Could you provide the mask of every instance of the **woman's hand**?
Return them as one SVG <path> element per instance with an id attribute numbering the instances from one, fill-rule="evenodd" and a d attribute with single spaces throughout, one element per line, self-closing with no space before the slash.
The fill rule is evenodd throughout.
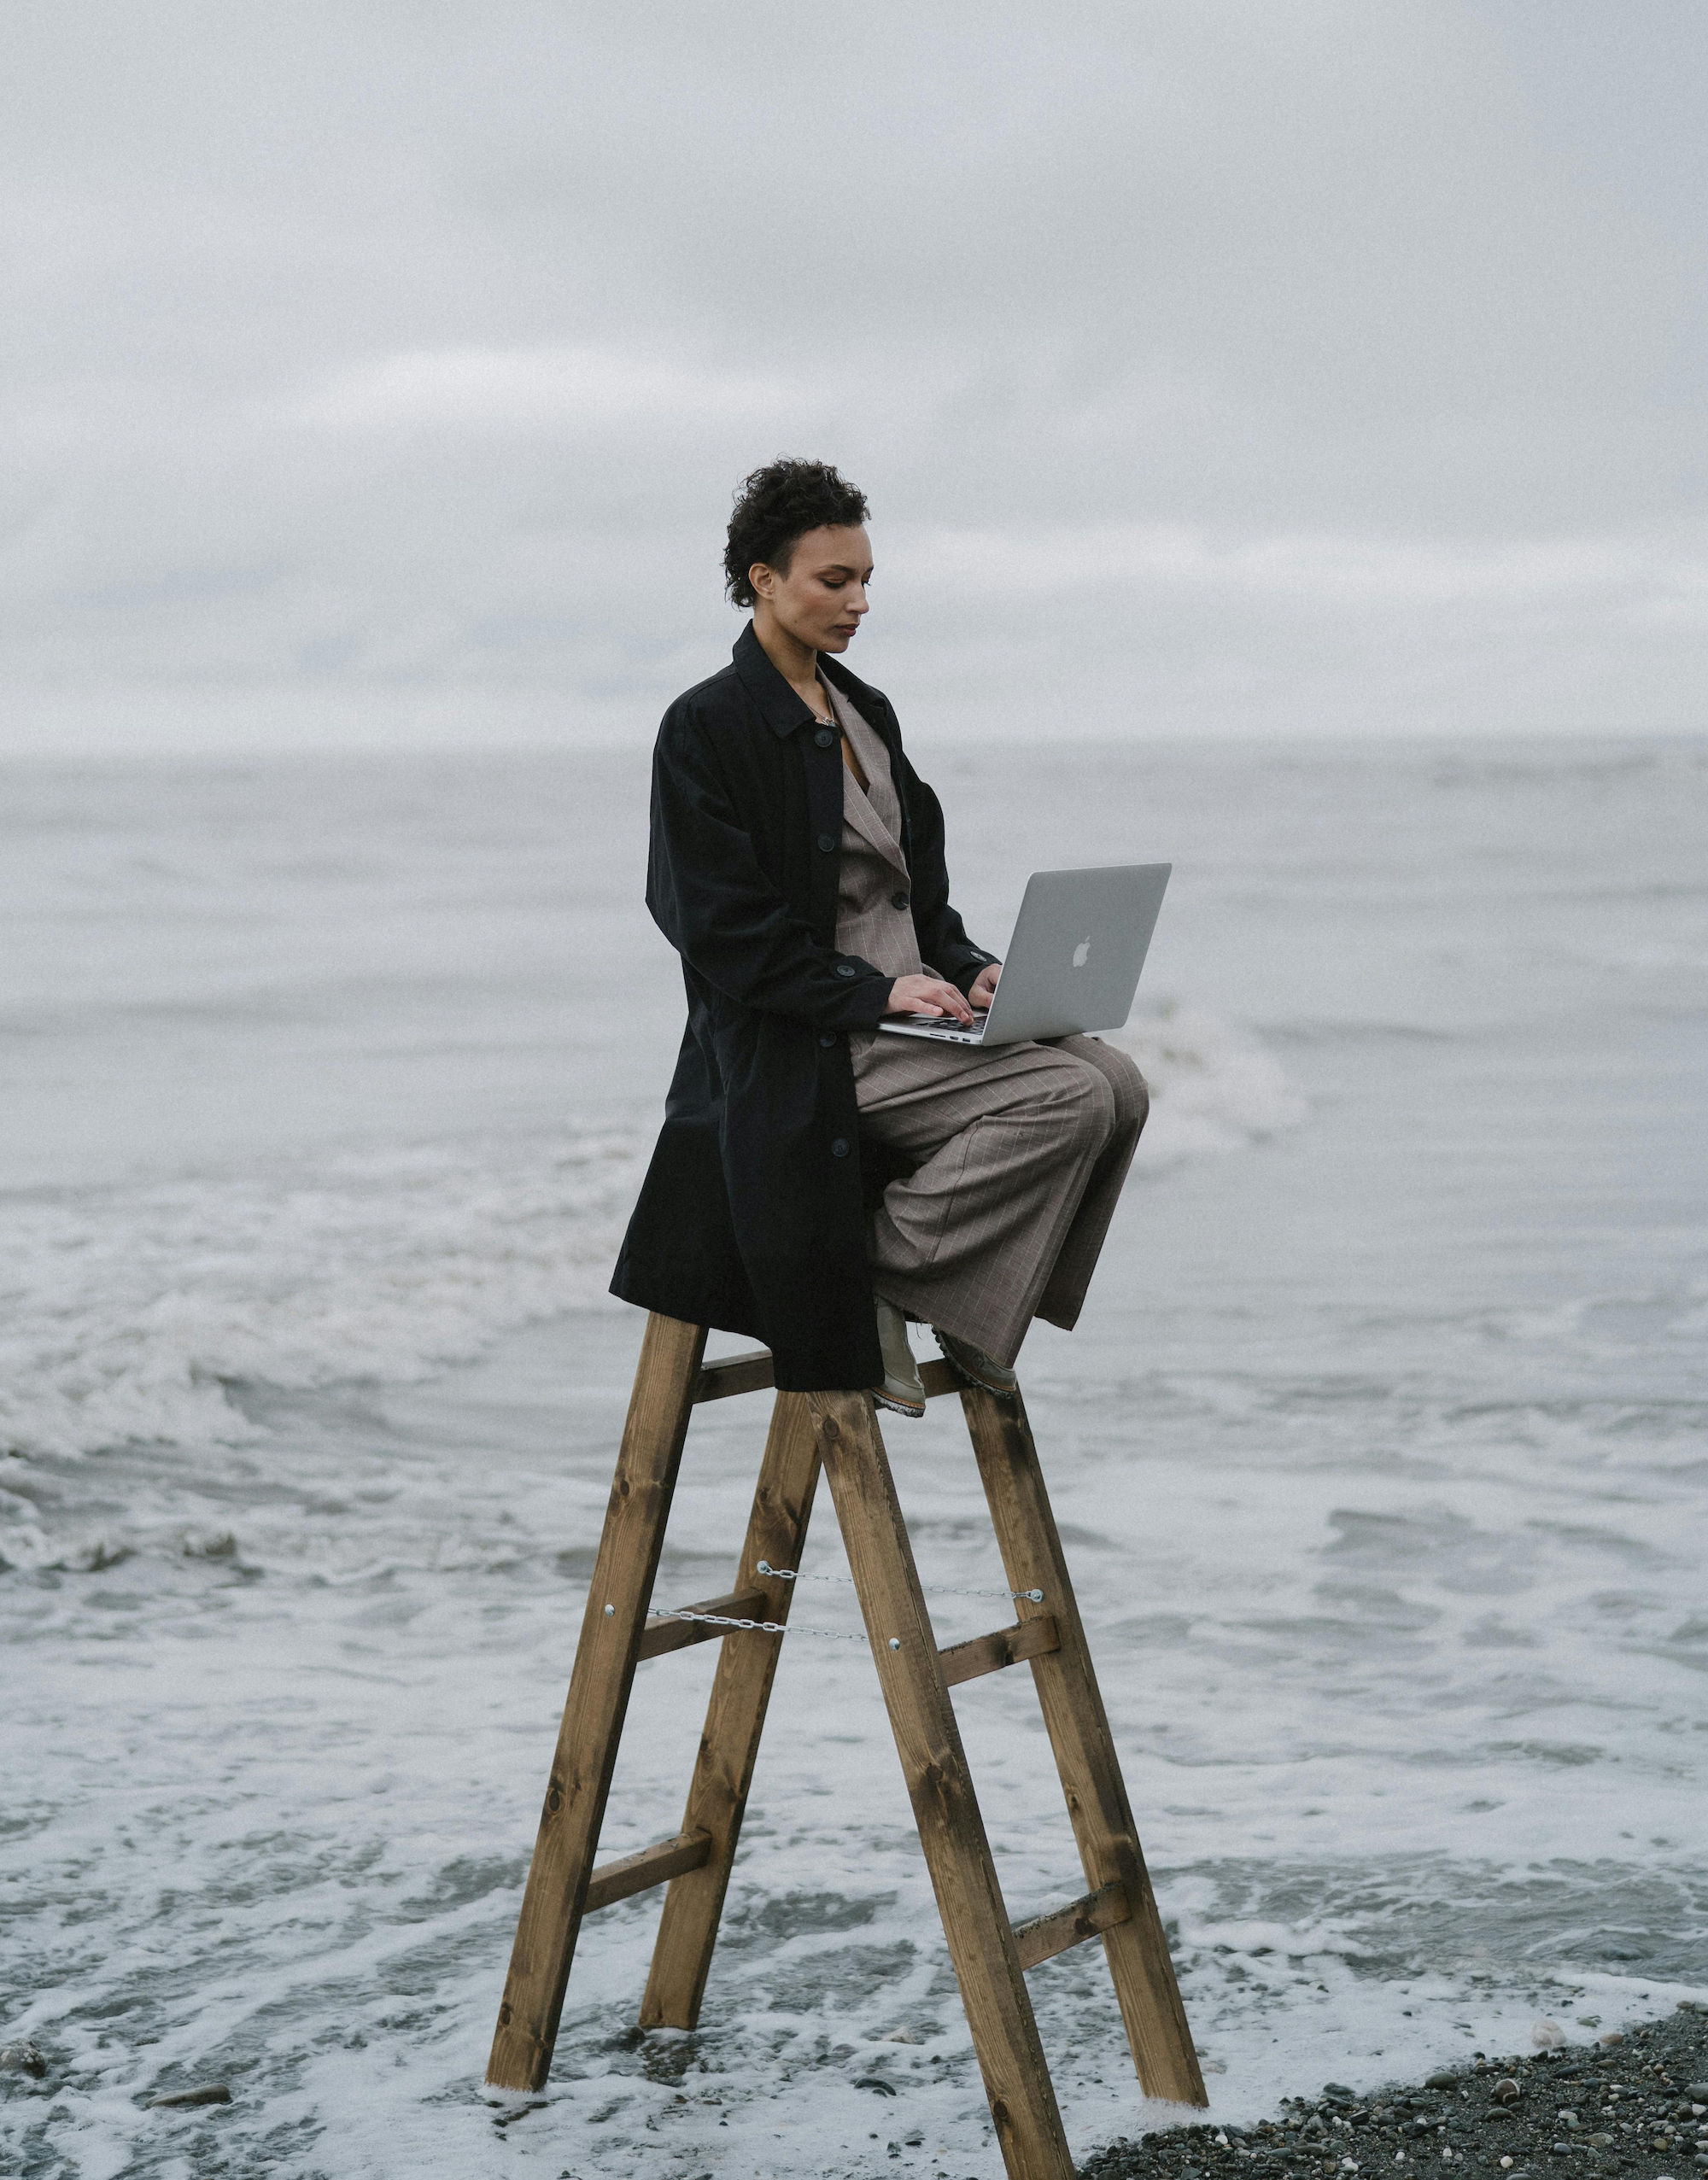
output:
<path id="1" fill-rule="evenodd" d="M 968 996 L 972 1007 L 980 1010 L 988 1010 L 991 1003 L 1001 973 L 1001 963 L 992 962 L 982 968 L 970 987 Z"/>
<path id="2" fill-rule="evenodd" d="M 970 1026 L 973 1020 L 972 1008 L 955 986 L 938 978 L 921 974 L 900 977 L 893 982 L 885 1011 L 888 1014 L 950 1015 L 964 1026 Z"/>

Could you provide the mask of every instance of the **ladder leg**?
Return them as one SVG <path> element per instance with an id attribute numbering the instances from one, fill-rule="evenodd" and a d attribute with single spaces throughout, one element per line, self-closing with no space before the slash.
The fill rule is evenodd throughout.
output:
<path id="1" fill-rule="evenodd" d="M 585 1900 L 705 1342 L 706 1329 L 654 1314 L 649 1316 L 489 2059 L 487 2081 L 507 2089 L 539 2089 L 547 2075 Z"/>
<path id="2" fill-rule="evenodd" d="M 1073 2167 L 1012 1933 L 971 1782 L 880 1434 L 869 1395 L 850 1392 L 808 1394 L 819 1442 L 997 2135 L 1010 2180 L 1073 2180 Z"/>
<path id="3" fill-rule="evenodd" d="M 1044 1589 L 1042 1605 L 1021 1601 L 1020 1613 L 1055 1615 L 1060 1648 L 1030 1662 L 1089 1885 L 1093 1891 L 1115 1881 L 1126 1889 L 1131 1916 L 1101 1933 L 1141 2086 L 1148 2096 L 1204 2107 L 1208 2101 L 1028 1423 L 1021 1398 L 1001 1399 L 975 1387 L 960 1395 L 1011 1587 Z"/>
<path id="4" fill-rule="evenodd" d="M 697 2024 L 782 1640 L 764 1634 L 732 1633 L 722 1642 L 681 1831 L 708 1833 L 712 1848 L 704 1866 L 672 1880 L 668 1891 L 640 2015 L 641 2025 L 693 2029 Z M 818 1476 L 819 1452 L 804 1395 L 778 1393 L 734 1589 L 764 1594 L 767 1619 L 787 1620 L 794 1585 L 760 1575 L 757 1563 L 796 1569 L 804 1541 Z"/>

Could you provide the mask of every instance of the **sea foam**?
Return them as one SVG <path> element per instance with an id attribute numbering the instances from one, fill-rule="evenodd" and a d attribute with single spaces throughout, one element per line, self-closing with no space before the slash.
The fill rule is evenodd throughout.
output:
<path id="1" fill-rule="evenodd" d="M 407 1382 L 477 1354 L 510 1330 L 592 1301 L 602 1293 L 650 1143 L 650 1125 L 635 1125 L 260 1161 L 148 1184 L 21 1195 L 10 1205 L 11 1290 L 0 1347 L 0 1447 L 15 1453 L 75 1455 L 118 1443 L 235 1444 L 260 1434 L 229 1395 L 235 1382 L 301 1389 L 351 1381 Z M 1250 1144 L 1300 1121 L 1307 1109 L 1278 1064 L 1252 1034 L 1184 1008 L 1137 1021 L 1117 1038 L 1146 1072 L 1155 1100 L 1138 1174 Z"/>

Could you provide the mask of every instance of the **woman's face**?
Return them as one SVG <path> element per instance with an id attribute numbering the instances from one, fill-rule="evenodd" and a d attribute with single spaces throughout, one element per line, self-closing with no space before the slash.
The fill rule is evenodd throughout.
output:
<path id="1" fill-rule="evenodd" d="M 820 526 L 795 540 L 787 574 L 759 563 L 749 571 L 759 611 L 763 611 L 787 634 L 810 650 L 839 653 L 845 651 L 869 606 L 865 590 L 873 572 L 869 540 L 863 526 Z"/>

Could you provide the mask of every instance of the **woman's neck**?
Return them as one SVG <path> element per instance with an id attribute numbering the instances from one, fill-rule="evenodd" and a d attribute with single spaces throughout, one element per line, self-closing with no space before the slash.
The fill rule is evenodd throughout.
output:
<path id="1" fill-rule="evenodd" d="M 817 716 L 822 716 L 827 705 L 819 682 L 816 651 L 804 645 L 782 628 L 772 615 L 755 613 L 755 633 L 764 653 L 796 694 Z"/>

